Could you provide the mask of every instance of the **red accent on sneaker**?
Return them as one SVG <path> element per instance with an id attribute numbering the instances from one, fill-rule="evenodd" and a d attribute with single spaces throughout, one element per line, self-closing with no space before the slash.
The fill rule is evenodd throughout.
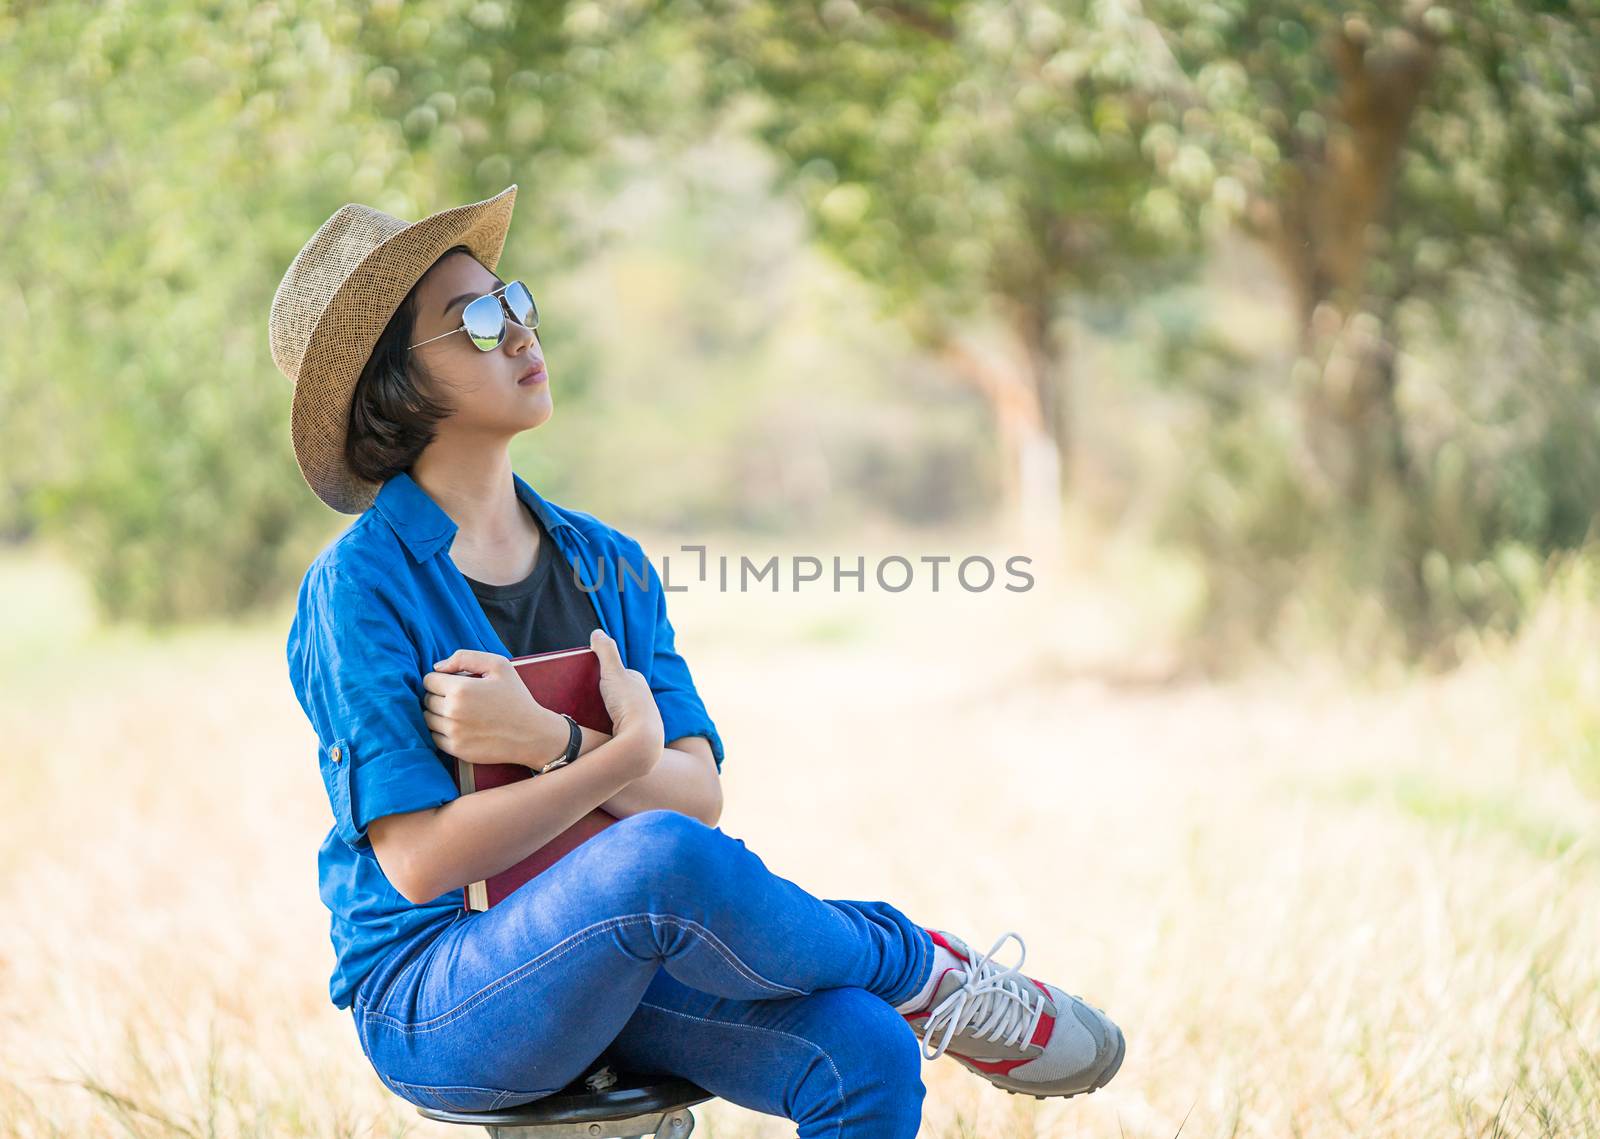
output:
<path id="1" fill-rule="evenodd" d="M 943 947 L 958 959 L 970 965 L 971 961 L 970 955 L 962 952 L 952 944 L 936 930 L 923 927 L 936 944 Z M 930 1010 L 926 1009 L 911 1013 L 901 1013 L 906 1020 L 925 1019 L 930 1015 Z M 936 993 L 944 975 L 951 971 L 951 967 L 946 967 L 934 982 L 931 992 Z"/>
<path id="2" fill-rule="evenodd" d="M 981 1061 L 947 1048 L 947 1054 L 960 1056 L 963 1061 L 986 1072 L 1007 1073 L 1018 1065 L 1028 1062 L 1031 1057 L 1010 1061 Z M 1051 1013 L 1046 1012 L 1041 1014 L 1040 1020 L 1028 1044 L 1044 1048 L 1053 1032 L 1056 1019 Z M 928 1010 L 913 1014 L 905 1014 L 907 1019 L 926 1018 L 931 1014 Z M 1048 997 L 1050 992 L 1036 979 L 1030 977 L 1031 981 Z"/>
<path id="3" fill-rule="evenodd" d="M 977 1060 L 956 1052 L 952 1050 L 947 1050 L 946 1055 L 956 1056 L 965 1064 L 973 1068 L 989 1073 L 1006 1074 L 1022 1064 L 1030 1062 L 1031 1056 L 1013 1060 L 993 1061 Z"/>
<path id="4" fill-rule="evenodd" d="M 1052 1014 L 1045 1011 L 1042 1015 L 1029 1044 L 1042 1046 L 1047 1042 L 1053 1030 L 1055 1018 Z M 1027 978 L 1034 983 L 1048 999 L 1050 995 L 1046 986 L 1034 978 Z"/>
<path id="5" fill-rule="evenodd" d="M 907 1019 L 925 1018 L 931 1015 L 931 1008 L 927 1008 L 913 1013 L 902 1013 L 901 1015 Z M 930 992 L 936 994 L 945 974 L 951 972 L 953 967 L 946 967 L 935 981 Z"/>
<path id="6" fill-rule="evenodd" d="M 926 931 L 936 943 L 949 951 L 959 959 L 970 964 L 971 959 L 969 955 L 960 951 L 936 930 L 928 929 Z"/>

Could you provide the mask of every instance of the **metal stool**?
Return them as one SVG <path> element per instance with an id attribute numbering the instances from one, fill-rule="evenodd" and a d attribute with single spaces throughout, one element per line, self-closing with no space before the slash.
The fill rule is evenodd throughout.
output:
<path id="1" fill-rule="evenodd" d="M 462 1111 L 416 1107 L 422 1117 L 441 1122 L 483 1126 L 494 1139 L 687 1139 L 695 1125 L 689 1107 L 714 1097 L 691 1081 L 672 1077 L 640 1076 L 617 1072 L 607 1063 L 588 1071 L 558 1091 L 527 1104 L 486 1111 Z"/>

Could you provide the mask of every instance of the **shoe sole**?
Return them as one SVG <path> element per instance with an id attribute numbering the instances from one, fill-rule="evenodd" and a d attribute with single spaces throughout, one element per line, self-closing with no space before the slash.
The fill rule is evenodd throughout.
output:
<path id="1" fill-rule="evenodd" d="M 1125 1036 L 1119 1027 L 1114 1026 L 1117 1033 L 1117 1047 L 1115 1053 L 1105 1068 L 1090 1087 L 1071 1092 L 1042 1093 L 1035 1091 L 1027 1084 L 1007 1080 L 1001 1076 L 968 1067 L 969 1071 L 984 1078 L 1011 1095 L 1030 1095 L 1039 1100 L 1050 1098 L 1071 1098 L 1084 1094 L 1091 1094 L 1103 1087 L 1117 1074 L 1125 1056 L 1126 1044 Z M 961 1057 L 951 1056 L 960 1063 Z"/>

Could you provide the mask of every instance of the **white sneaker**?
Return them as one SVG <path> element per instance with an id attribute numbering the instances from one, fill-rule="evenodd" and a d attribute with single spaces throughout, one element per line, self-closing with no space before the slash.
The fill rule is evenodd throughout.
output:
<path id="1" fill-rule="evenodd" d="M 1036 1098 L 1067 1097 L 1096 1090 L 1109 1082 L 1119 1069 L 1126 1049 L 1123 1031 L 1099 1009 L 1054 986 L 1019 973 L 1027 949 L 1016 932 L 1004 933 L 983 957 L 975 961 L 963 940 L 942 931 L 928 930 L 935 940 L 968 966 L 946 968 L 924 1009 L 904 1015 L 924 1044 L 923 1055 L 930 1060 L 945 1054 L 1007 1092 L 1033 1094 Z M 1009 938 L 1016 937 L 1021 951 L 1017 964 L 1003 969 L 990 959 Z"/>

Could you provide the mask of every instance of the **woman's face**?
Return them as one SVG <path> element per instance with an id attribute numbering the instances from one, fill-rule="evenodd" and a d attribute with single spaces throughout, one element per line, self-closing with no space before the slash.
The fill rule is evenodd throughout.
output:
<path id="1" fill-rule="evenodd" d="M 464 331 L 441 335 L 462 324 L 462 309 L 474 297 L 500 289 L 505 283 L 470 255 L 458 252 L 437 262 L 418 284 L 413 345 L 437 336 L 441 338 L 413 349 L 432 379 L 432 393 L 456 410 L 437 426 L 440 433 L 468 432 L 507 436 L 545 423 L 553 409 L 547 374 L 539 374 L 520 384 L 517 379 L 533 368 L 544 369 L 543 351 L 536 333 L 506 315 L 506 333 L 501 345 L 487 353 L 478 349 Z"/>

